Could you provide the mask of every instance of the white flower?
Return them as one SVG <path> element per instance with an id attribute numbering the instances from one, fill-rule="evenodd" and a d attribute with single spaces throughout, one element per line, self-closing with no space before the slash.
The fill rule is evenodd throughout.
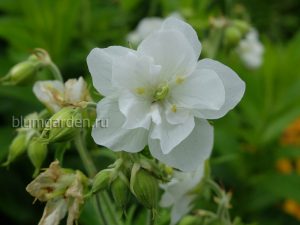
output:
<path id="1" fill-rule="evenodd" d="M 137 45 L 143 40 L 150 34 L 154 31 L 158 29 L 162 24 L 164 20 L 163 18 L 157 17 L 145 17 L 147 18 L 143 18 L 138 24 L 136 29 L 128 34 L 127 38 L 128 42 L 132 44 Z M 175 18 L 183 20 L 183 19 L 179 13 L 173 12 L 170 16 Z"/>
<path id="2" fill-rule="evenodd" d="M 241 40 L 238 46 L 237 51 L 245 65 L 249 68 L 251 69 L 255 69 L 261 66 L 263 59 L 262 59 L 264 51 L 264 48 L 262 44 L 259 40 L 257 31 L 253 29 L 247 33 L 245 38 Z"/>
<path id="3" fill-rule="evenodd" d="M 199 184 L 202 179 L 204 171 L 204 167 L 202 164 L 197 170 L 189 173 L 176 171 L 175 170 L 172 180 L 168 183 L 160 186 L 165 190 L 160 202 L 161 207 L 172 207 L 171 214 L 171 224 L 175 224 L 186 214 L 191 210 L 192 206 L 191 204 L 194 199 L 196 195 L 190 192 Z"/>
<path id="4" fill-rule="evenodd" d="M 74 106 L 81 106 L 81 103 L 85 102 L 90 100 L 89 92 L 88 92 L 86 83 L 82 77 L 78 79 L 70 79 L 64 83 L 56 80 L 52 81 L 39 81 L 35 83 L 33 87 L 33 91 L 37 98 L 52 112 L 58 112 L 62 107 L 71 105 Z"/>
<path id="5" fill-rule="evenodd" d="M 239 102 L 244 93 L 245 84 L 230 68 L 216 61 L 209 59 L 198 60 L 201 50 L 201 46 L 196 33 L 191 26 L 180 20 L 173 18 L 168 18 L 163 23 L 161 27 L 150 35 L 134 50 L 118 46 L 114 46 L 102 49 L 96 48 L 91 51 L 87 58 L 88 67 L 93 79 L 93 84 L 98 91 L 105 96 L 97 105 L 97 121 L 105 119 L 108 121 L 108 127 L 93 126 L 92 135 L 96 143 L 107 147 L 115 151 L 139 152 L 148 144 L 152 156 L 169 165 L 184 171 L 191 171 L 196 169 L 198 165 L 210 156 L 213 143 L 213 129 L 206 119 L 216 119 L 223 116 Z"/>

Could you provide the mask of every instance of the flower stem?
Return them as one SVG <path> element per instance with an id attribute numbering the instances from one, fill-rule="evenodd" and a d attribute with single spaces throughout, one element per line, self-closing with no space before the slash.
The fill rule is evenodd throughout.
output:
<path id="1" fill-rule="evenodd" d="M 56 65 L 56 63 L 55 65 L 52 61 L 48 63 L 48 67 L 50 70 L 55 80 L 58 80 L 63 82 L 63 79 L 61 73 L 59 69 Z"/>
<path id="2" fill-rule="evenodd" d="M 95 195 L 95 203 L 94 201 L 95 206 L 104 225 L 121 225 L 123 224 L 119 219 L 118 221 L 118 216 L 113 208 L 111 201 L 106 191 L 102 191 L 101 193 Z M 90 177 L 94 177 L 97 172 L 97 169 L 87 149 L 86 148 L 85 142 L 83 138 L 85 135 L 82 131 L 75 140 L 75 144 L 77 148 L 79 154 L 85 168 L 89 176 Z M 100 200 L 101 198 L 101 202 L 100 204 Z"/>
<path id="3" fill-rule="evenodd" d="M 91 158 L 86 149 L 84 141 L 82 137 L 83 134 L 81 132 L 75 139 L 75 144 L 78 151 L 80 157 L 87 172 L 90 177 L 92 177 L 96 174 L 97 170 L 94 164 L 93 163 Z M 95 196 L 97 197 L 93 199 L 94 206 L 96 209 L 103 224 L 107 224 L 107 222 L 102 209 L 98 195 Z"/>

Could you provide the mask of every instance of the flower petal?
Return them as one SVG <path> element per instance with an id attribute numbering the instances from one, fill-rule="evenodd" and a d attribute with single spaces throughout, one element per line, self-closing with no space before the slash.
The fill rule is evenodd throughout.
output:
<path id="1" fill-rule="evenodd" d="M 191 210 L 191 204 L 195 196 L 189 195 L 191 196 L 185 196 L 180 199 L 180 201 L 177 201 L 173 206 L 171 212 L 171 223 L 169 224 L 173 225 L 177 224 L 178 221 Z"/>
<path id="2" fill-rule="evenodd" d="M 162 207 L 164 207 L 164 208 L 172 206 L 175 202 L 175 199 L 173 198 L 174 196 L 168 192 L 164 192 L 162 196 L 161 197 L 159 205 Z"/>
<path id="3" fill-rule="evenodd" d="M 79 79 L 70 79 L 65 82 L 65 102 L 74 104 L 78 103 L 82 101 L 88 100 L 89 96 L 86 83 L 82 77 L 79 77 Z"/>
<path id="4" fill-rule="evenodd" d="M 124 47 L 118 46 L 110 46 L 112 47 L 105 48 L 99 49 L 101 48 L 95 48 L 91 51 L 87 57 L 87 60 L 88 68 L 91 74 L 93 82 L 94 87 L 102 94 L 106 96 L 112 93 L 113 90 L 111 82 L 112 76 L 112 65 L 113 61 L 120 57 L 121 57 L 128 54 L 129 52 L 133 52 L 133 50 Z"/>
<path id="5" fill-rule="evenodd" d="M 191 115 L 190 111 L 189 109 L 178 106 L 175 104 L 171 104 L 170 102 L 166 101 L 164 105 L 165 109 L 166 116 L 166 120 L 171 124 L 175 124 L 173 125 L 185 123 L 187 120 Z"/>
<path id="6" fill-rule="evenodd" d="M 194 120 L 194 119 L 191 115 L 185 122 L 185 123 L 175 125 L 173 124 L 168 123 L 164 117 L 165 116 L 162 116 L 162 120 L 160 124 L 153 124 L 153 128 L 152 128 L 150 136 L 150 140 L 153 141 L 153 139 L 158 139 L 157 141 L 160 145 L 159 149 L 160 149 L 162 154 L 167 154 L 174 150 L 175 145 L 176 146 L 184 140 L 192 131 L 195 125 Z"/>
<path id="7" fill-rule="evenodd" d="M 151 102 L 146 98 L 141 97 L 143 96 L 138 96 L 134 94 L 129 91 L 125 91 L 120 95 L 119 100 L 119 104 L 120 110 L 126 118 L 126 122 L 124 123 L 123 128 L 130 129 L 132 129 L 142 127 L 142 128 L 149 129 L 151 122 Z"/>
<path id="8" fill-rule="evenodd" d="M 150 93 L 152 98 L 153 92 L 149 93 L 149 87 L 159 84 L 157 79 L 161 68 L 162 67 L 158 65 L 154 65 L 153 59 L 147 56 L 139 55 L 135 53 L 130 53 L 125 56 L 119 58 L 119 60 L 114 62 L 112 72 L 112 84 L 119 89 L 128 89 L 142 96 L 148 95 L 149 97 Z"/>
<path id="9" fill-rule="evenodd" d="M 34 84 L 33 89 L 33 91 L 37 98 L 52 112 L 58 112 L 61 108 L 62 104 L 64 100 L 64 85 L 62 82 L 54 80 L 55 81 L 50 80 L 52 81 L 38 81 Z"/>
<path id="10" fill-rule="evenodd" d="M 183 171 L 192 171 L 198 168 L 210 155 L 212 150 L 213 144 L 213 128 L 206 120 L 200 119 L 195 119 L 195 126 L 191 134 L 179 144 L 168 154 L 164 154 L 161 148 L 159 140 L 149 138 L 149 148 L 152 155 L 159 160 L 164 163 L 175 168 L 179 169 Z"/>
<path id="11" fill-rule="evenodd" d="M 202 69 L 198 67 L 192 74 L 184 79 L 182 83 L 176 84 L 171 88 L 171 97 L 175 103 L 181 106 L 189 108 L 202 109 L 207 109 L 218 110 L 223 106 L 225 99 L 225 92 L 224 87 L 222 81 L 219 77 L 214 71 L 206 69 Z"/>
<path id="12" fill-rule="evenodd" d="M 144 148 L 147 143 L 148 132 L 145 128 L 131 129 L 126 129 L 122 127 L 125 121 L 125 118 L 121 112 L 120 112 L 117 99 L 114 99 L 106 97 L 99 102 L 97 106 L 97 119 L 92 131 L 92 136 L 94 140 L 97 144 L 102 145 L 111 149 L 115 151 L 119 151 L 123 150 L 129 152 L 139 152 Z M 106 126 L 103 125 L 103 121 L 107 122 Z"/>
<path id="13" fill-rule="evenodd" d="M 162 67 L 160 72 L 161 80 L 167 81 L 174 76 L 179 75 L 186 75 L 191 73 L 194 69 L 196 65 L 197 59 L 194 53 L 194 50 L 188 41 L 185 37 L 180 31 L 172 30 L 160 30 L 153 33 L 146 38 L 139 46 L 137 51 L 142 55 L 146 55 L 152 57 L 154 60 L 154 64 L 161 65 Z"/>
<path id="14" fill-rule="evenodd" d="M 229 111 L 235 107 L 241 99 L 244 94 L 245 90 L 245 84 L 234 71 L 225 65 L 221 63 L 214 60 L 208 59 L 204 59 L 199 61 L 197 68 L 201 69 L 205 69 L 212 70 L 217 74 L 222 81 L 225 89 L 225 101 L 222 107 L 218 110 L 201 110 L 201 117 L 208 119 L 216 119 L 221 117 L 225 115 Z"/>
<path id="15" fill-rule="evenodd" d="M 67 204 L 66 200 L 62 198 L 57 198 L 59 199 L 53 199 L 47 202 L 47 203 L 44 210 L 43 215 L 40 221 L 39 220 L 39 225 L 59 225 L 60 221 L 63 219 L 67 212 Z"/>
<path id="16" fill-rule="evenodd" d="M 168 17 L 163 23 L 161 29 L 164 30 L 172 30 L 170 29 L 176 30 L 181 32 L 189 42 L 193 48 L 196 58 L 198 59 L 200 55 L 201 51 L 201 47 L 202 47 L 197 35 L 196 31 L 194 30 L 192 26 L 182 20 L 172 17 Z"/>

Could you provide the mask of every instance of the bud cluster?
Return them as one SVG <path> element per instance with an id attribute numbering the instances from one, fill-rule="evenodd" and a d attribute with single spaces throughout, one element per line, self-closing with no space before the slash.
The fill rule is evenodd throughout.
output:
<path id="1" fill-rule="evenodd" d="M 11 143 L 9 147 L 8 157 L 6 162 L 1 165 L 8 166 L 20 156 L 27 151 L 29 157 L 31 161 L 35 168 L 34 176 L 37 175 L 47 154 L 47 145 L 39 139 L 40 133 L 42 131 L 42 127 L 38 126 L 38 124 L 35 126 L 26 126 L 26 124 L 30 122 L 39 120 L 40 115 L 36 113 L 31 113 L 24 118 L 24 123 L 25 127 L 20 127 L 22 128 L 17 129 L 17 134 Z"/>
<path id="2" fill-rule="evenodd" d="M 142 204 L 147 208 L 152 210 L 153 214 L 156 211 L 158 203 L 159 186 L 159 182 L 163 176 L 156 164 L 154 164 L 151 160 L 146 158 L 142 155 L 136 154 L 134 155 L 122 153 L 121 157 L 113 164 L 107 169 L 102 170 L 94 177 L 92 187 L 89 194 L 90 195 L 94 194 L 98 192 L 106 189 L 110 189 L 116 205 L 124 210 L 130 199 L 133 196 Z"/>

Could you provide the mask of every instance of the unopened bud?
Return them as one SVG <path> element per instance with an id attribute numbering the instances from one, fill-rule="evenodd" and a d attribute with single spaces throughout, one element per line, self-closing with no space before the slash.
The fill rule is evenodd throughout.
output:
<path id="1" fill-rule="evenodd" d="M 242 34 L 239 29 L 233 26 L 230 26 L 225 29 L 224 40 L 226 44 L 230 46 L 234 46 L 237 45 L 242 37 Z"/>
<path id="2" fill-rule="evenodd" d="M 180 222 L 179 225 L 197 225 L 201 224 L 201 221 L 199 217 L 193 216 L 187 215 L 189 216 L 185 216 Z"/>
<path id="3" fill-rule="evenodd" d="M 156 179 L 147 171 L 143 169 L 139 169 L 135 174 L 135 175 L 131 176 L 131 185 L 133 193 L 140 202 L 147 208 L 151 209 L 155 209 L 157 208 L 158 198 L 158 183 Z"/>
<path id="4" fill-rule="evenodd" d="M 112 175 L 112 171 L 108 169 L 104 169 L 106 170 L 100 170 L 102 171 L 98 172 L 94 178 L 93 185 L 92 184 L 91 194 L 93 194 L 99 191 L 101 191 L 107 188 L 109 185 L 111 181 Z"/>
<path id="5" fill-rule="evenodd" d="M 79 131 L 81 129 L 77 129 L 82 126 L 82 118 L 79 108 L 65 107 L 56 113 L 51 117 L 47 123 L 45 128 L 42 133 L 42 138 L 44 138 L 49 142 L 60 142 L 72 139 Z"/>
<path id="6" fill-rule="evenodd" d="M 39 139 L 37 138 L 33 138 L 30 142 L 28 148 L 28 155 L 31 161 L 35 168 L 35 171 L 33 175 L 34 177 L 38 174 L 43 163 L 46 157 L 47 153 L 47 144 Z"/>
<path id="7" fill-rule="evenodd" d="M 249 32 L 251 27 L 250 26 L 248 23 L 242 20 L 236 20 L 232 21 L 233 26 L 235 26 L 242 34 L 243 35 L 244 35 Z"/>
<path id="8" fill-rule="evenodd" d="M 34 55 L 32 55 L 25 61 L 19 63 L 12 67 L 6 76 L 1 79 L 0 82 L 7 85 L 14 85 L 23 84 L 33 79 L 36 74 L 36 73 L 41 66 L 41 64 L 37 57 Z"/>
<path id="9" fill-rule="evenodd" d="M 9 151 L 7 160 L 3 165 L 3 166 L 7 166 L 12 162 L 19 156 L 23 154 L 26 150 L 27 145 L 26 142 L 26 133 L 22 132 L 20 132 L 13 140 L 9 148 Z"/>
<path id="10" fill-rule="evenodd" d="M 121 178 L 122 177 L 117 177 L 111 184 L 111 189 L 113 197 L 115 202 L 119 207 L 124 209 L 128 201 L 129 196 L 128 181 L 127 182 L 123 179 L 127 179 L 125 177 Z"/>

